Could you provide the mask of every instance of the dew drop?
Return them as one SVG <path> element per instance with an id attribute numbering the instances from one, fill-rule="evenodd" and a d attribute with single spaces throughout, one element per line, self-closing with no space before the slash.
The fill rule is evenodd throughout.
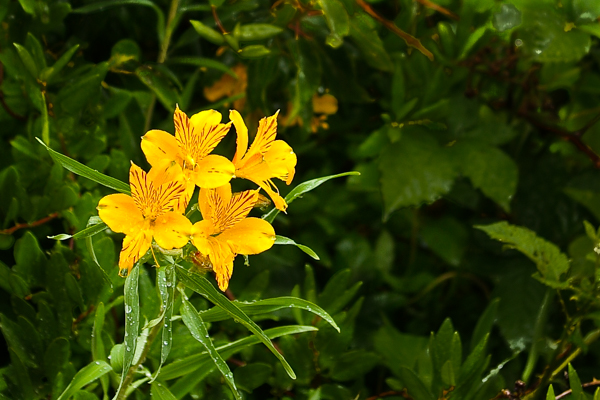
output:
<path id="1" fill-rule="evenodd" d="M 126 313 L 130 313 L 132 310 L 131 306 L 127 305 L 125 307 L 125 311 Z"/>
<path id="2" fill-rule="evenodd" d="M 166 346 L 168 345 L 168 341 L 163 341 L 163 345 Z"/>

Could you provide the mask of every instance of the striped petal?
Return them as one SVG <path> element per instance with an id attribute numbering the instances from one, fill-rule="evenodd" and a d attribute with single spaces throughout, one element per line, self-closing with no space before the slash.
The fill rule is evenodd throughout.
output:
<path id="1" fill-rule="evenodd" d="M 236 152 L 233 159 L 233 162 L 236 166 L 242 158 L 246 152 L 248 148 L 248 131 L 247 127 L 242 118 L 239 112 L 235 110 L 230 110 L 229 117 L 236 129 L 237 136 L 236 143 Z"/>
<path id="2" fill-rule="evenodd" d="M 97 208 L 99 216 L 103 222 L 107 224 L 110 229 L 116 232 L 124 233 L 127 235 L 131 235 L 143 228 L 144 220 L 143 215 L 136 205 L 132 197 L 125 194 L 120 193 L 118 194 L 112 194 L 104 197 L 100 200 Z"/>
<path id="3" fill-rule="evenodd" d="M 169 212 L 157 218 L 154 223 L 154 230 L 153 235 L 156 242 L 159 246 L 165 249 L 181 248 L 188 243 L 192 228 L 191 222 L 183 215 L 173 212 Z"/>
<path id="4" fill-rule="evenodd" d="M 202 188 L 215 188 L 227 184 L 235 175 L 235 168 L 231 161 L 224 157 L 223 156 L 211 154 L 198 161 L 194 169 L 190 174 L 190 179 L 198 186 Z"/>
<path id="5" fill-rule="evenodd" d="M 151 245 L 152 239 L 152 231 L 147 229 L 142 229 L 132 235 L 126 235 L 123 241 L 123 246 L 120 254 L 119 263 L 119 270 L 122 271 L 126 269 L 129 273 L 137 261 L 147 252 Z"/>
<path id="6" fill-rule="evenodd" d="M 260 218 L 246 218 L 227 230 L 217 237 L 218 240 L 227 242 L 233 252 L 237 254 L 257 254 L 265 251 L 269 249 L 273 246 L 275 238 L 275 231 L 270 223 Z"/>
<path id="7" fill-rule="evenodd" d="M 165 160 L 172 161 L 181 161 L 180 153 L 176 138 L 172 135 L 162 130 L 149 130 L 142 138 L 141 147 L 149 164 L 153 166 L 157 166 Z"/>
<path id="8" fill-rule="evenodd" d="M 292 148 L 284 141 L 280 140 L 273 141 L 273 143 L 269 151 L 264 156 L 264 160 L 268 166 L 271 172 L 270 177 L 275 177 L 285 181 L 289 186 L 294 176 L 295 172 L 295 168 L 297 161 L 297 157 Z"/>
<path id="9" fill-rule="evenodd" d="M 257 133 L 255 138 L 247 153 L 248 157 L 258 153 L 261 154 L 265 154 L 270 148 L 272 144 L 275 139 L 277 132 L 277 117 L 280 111 L 278 111 L 272 116 L 263 118 L 259 121 L 259 125 Z"/>

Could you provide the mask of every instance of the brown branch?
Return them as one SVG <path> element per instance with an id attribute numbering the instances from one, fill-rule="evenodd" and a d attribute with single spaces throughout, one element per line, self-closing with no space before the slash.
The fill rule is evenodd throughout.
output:
<path id="1" fill-rule="evenodd" d="M 532 115 L 523 112 L 519 112 L 518 115 L 539 129 L 552 133 L 571 143 L 575 146 L 582 152 L 587 155 L 594 165 L 595 167 L 600 169 L 600 156 L 593 151 L 590 147 L 581 140 L 581 136 L 594 124 L 600 120 L 600 115 L 597 115 L 582 128 L 574 132 L 568 131 L 557 126 L 547 124 L 539 120 Z"/>
<path id="2" fill-rule="evenodd" d="M 582 387 L 586 388 L 588 387 L 599 386 L 600 384 L 600 380 L 594 379 L 590 382 L 582 384 Z M 572 389 L 570 389 L 562 393 L 555 397 L 556 400 L 559 400 L 567 396 L 572 393 Z"/>
<path id="3" fill-rule="evenodd" d="M 367 398 L 367 400 L 376 400 L 380 398 L 392 396 L 400 396 L 408 400 L 413 400 L 413 398 L 409 395 L 408 394 L 406 390 L 402 390 L 404 391 L 392 391 L 384 392 L 374 396 Z"/>
<path id="4" fill-rule="evenodd" d="M 429 58 L 430 61 L 433 61 L 434 57 L 432 53 L 428 50 L 421 44 L 420 40 L 398 28 L 393 22 L 386 19 L 381 16 L 374 11 L 369 4 L 368 4 L 363 0 L 356 0 L 356 2 L 365 12 L 378 21 L 388 29 L 400 37 L 405 41 L 408 46 L 413 47 L 419 51 L 424 55 Z"/>
<path id="5" fill-rule="evenodd" d="M 77 317 L 74 321 L 72 325 L 72 329 L 75 330 L 77 325 L 84 319 L 88 316 L 94 311 L 95 307 L 93 304 L 89 306 L 87 310 L 86 310 Z"/>
<path id="6" fill-rule="evenodd" d="M 220 20 L 217 14 L 216 7 L 213 5 L 211 5 L 212 12 L 214 20 L 221 32 L 224 35 L 228 33 L 225 29 Z"/>
<path id="7" fill-rule="evenodd" d="M 460 17 L 456 14 L 437 4 L 436 4 L 429 0 L 416 0 L 420 3 L 426 7 L 430 8 L 439 12 L 455 20 L 459 21 Z"/>
<path id="8" fill-rule="evenodd" d="M 10 235 L 19 229 L 35 227 L 44 224 L 49 221 L 58 217 L 60 213 L 55 212 L 39 220 L 29 223 L 23 223 L 17 224 L 11 228 L 6 229 L 4 230 L 0 230 L 0 234 L 5 235 Z"/>

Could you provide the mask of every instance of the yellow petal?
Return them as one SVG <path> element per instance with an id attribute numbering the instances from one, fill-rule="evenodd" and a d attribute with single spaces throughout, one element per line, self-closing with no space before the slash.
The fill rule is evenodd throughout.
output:
<path id="1" fill-rule="evenodd" d="M 237 165 L 246 152 L 248 147 L 248 130 L 241 116 L 238 111 L 234 110 L 230 110 L 229 117 L 236 129 L 237 136 L 236 145 L 236 152 L 233 159 L 233 163 Z"/>
<path id="2" fill-rule="evenodd" d="M 165 160 L 176 161 L 181 161 L 179 155 L 179 148 L 175 137 L 167 132 L 160 130 L 149 130 L 142 138 L 141 148 L 145 155 L 148 162 L 153 166 L 159 165 L 161 161 Z"/>
<path id="3" fill-rule="evenodd" d="M 210 237 L 208 241 L 210 248 L 208 255 L 214 270 L 219 288 L 223 291 L 227 289 L 229 281 L 232 275 L 233 269 L 233 263 L 235 255 L 226 243 L 221 241 L 216 238 Z"/>
<path id="4" fill-rule="evenodd" d="M 261 154 L 265 154 L 270 148 L 272 143 L 275 139 L 277 132 L 277 117 L 279 112 L 278 110 L 275 114 L 269 117 L 262 118 L 259 122 L 258 130 L 255 138 L 247 153 L 247 156 L 250 157 L 257 153 Z"/>
<path id="5" fill-rule="evenodd" d="M 119 265 L 120 270 L 126 269 L 130 271 L 135 263 L 147 252 L 151 245 L 152 239 L 152 232 L 146 229 L 142 229 L 131 235 L 126 235 L 123 241 L 123 246 L 120 254 Z"/>
<path id="6" fill-rule="evenodd" d="M 227 242 L 232 250 L 238 254 L 257 254 L 266 251 L 274 245 L 275 233 L 271 224 L 263 219 L 250 217 L 241 221 L 234 226 L 227 230 L 217 237 L 218 240 Z"/>
<path id="7" fill-rule="evenodd" d="M 229 183 L 214 189 L 209 189 L 201 188 L 198 199 L 198 205 L 204 220 L 212 221 L 210 223 L 215 223 L 217 215 L 224 215 L 227 204 L 229 203 L 232 196 L 231 185 Z"/>
<path id="8" fill-rule="evenodd" d="M 180 165 L 173 160 L 165 158 L 155 163 L 152 167 L 148 173 L 148 179 L 154 183 L 154 185 L 159 186 L 165 183 L 171 182 L 177 180 L 184 180 L 183 173 Z"/>
<path id="9" fill-rule="evenodd" d="M 323 96 L 319 96 L 315 94 L 312 99 L 313 111 L 314 113 L 332 115 L 336 113 L 338 109 L 338 103 L 337 99 L 333 96 L 329 94 L 324 94 Z"/>
<path id="10" fill-rule="evenodd" d="M 125 194 L 112 194 L 104 197 L 100 200 L 97 208 L 99 215 L 103 222 L 107 224 L 109 228 L 116 232 L 124 233 L 128 235 L 134 234 L 142 228 L 144 221 L 143 215 L 136 205 L 132 197 Z"/>
<path id="11" fill-rule="evenodd" d="M 223 232 L 229 229 L 247 217 L 248 213 L 252 210 L 258 198 L 258 191 L 254 190 L 248 190 L 241 192 L 235 193 L 231 198 L 229 202 L 225 204 L 224 212 L 220 213 L 218 221 L 215 221 L 215 231 L 219 232 Z"/>
<path id="12" fill-rule="evenodd" d="M 220 123 L 222 118 L 221 114 L 215 110 L 208 110 L 197 113 L 191 117 L 190 122 L 194 132 L 195 138 L 191 143 L 194 147 L 195 154 L 197 154 L 196 161 L 200 158 L 204 157 L 211 153 L 221 140 L 229 131 L 231 126 L 231 122 L 224 124 Z"/>
<path id="13" fill-rule="evenodd" d="M 222 156 L 211 154 L 198 161 L 194 169 L 190 174 L 190 179 L 197 185 L 202 188 L 215 188 L 227 184 L 233 177 L 235 173 L 235 167 L 228 159 Z"/>
<path id="14" fill-rule="evenodd" d="M 181 195 L 177 201 L 175 208 L 174 206 L 174 211 L 180 214 L 184 214 L 186 210 L 190 200 L 196 187 L 195 183 L 191 181 L 187 181 L 185 188 L 185 190 Z"/>
<path id="15" fill-rule="evenodd" d="M 284 198 L 279 195 L 277 188 L 272 182 L 273 181 L 268 180 L 268 181 L 259 182 L 255 182 L 266 192 L 272 200 L 276 208 L 281 211 L 285 212 L 287 208 L 287 204 L 284 199 Z M 275 189 L 274 191 L 273 186 Z"/>
<path id="16" fill-rule="evenodd" d="M 183 215 L 173 212 L 169 212 L 162 215 L 155 220 L 154 230 L 153 235 L 156 242 L 159 246 L 165 249 L 181 248 L 188 243 L 192 228 L 191 222 Z"/>
<path id="17" fill-rule="evenodd" d="M 271 171 L 271 177 L 275 177 L 285 181 L 289 186 L 294 176 L 295 172 L 295 168 L 297 161 L 297 157 L 290 146 L 285 142 L 281 140 L 275 140 L 273 143 L 269 151 L 264 155 L 264 159 Z"/>
<path id="18" fill-rule="evenodd" d="M 236 85 L 236 80 L 231 75 L 227 74 L 223 74 L 221 78 L 212 85 L 212 86 L 204 88 L 204 95 L 209 102 L 214 102 L 219 99 L 223 97 L 232 95 Z"/>

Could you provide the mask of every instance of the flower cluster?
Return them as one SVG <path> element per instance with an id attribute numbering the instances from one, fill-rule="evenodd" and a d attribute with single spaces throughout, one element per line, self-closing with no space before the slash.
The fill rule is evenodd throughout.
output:
<path id="1" fill-rule="evenodd" d="M 259 218 L 248 217 L 249 212 L 258 203 L 260 187 L 269 195 L 277 209 L 285 211 L 288 206 L 271 179 L 278 178 L 289 184 L 295 174 L 296 156 L 291 147 L 283 140 L 275 140 L 278 114 L 261 119 L 254 142 L 249 146 L 248 130 L 240 114 L 234 110 L 230 111 L 230 122 L 223 125 L 221 114 L 214 110 L 200 112 L 190 118 L 177 107 L 174 114 L 175 136 L 161 130 L 151 130 L 142 137 L 141 147 L 152 169 L 147 173 L 132 162 L 129 175 L 131 195 L 114 194 L 103 197 L 98 204 L 99 217 L 114 231 L 125 234 L 119 261 L 121 274 L 127 274 L 138 260 L 152 248 L 152 241 L 165 250 L 181 248 L 191 242 L 198 251 L 197 255 L 208 262 L 216 274 L 220 290 L 226 290 L 232 274 L 234 257 L 238 254 L 257 254 L 269 249 L 274 244 L 275 232 L 270 223 Z M 232 160 L 211 152 L 229 131 L 233 123 L 237 132 L 237 148 Z M 193 224 L 184 214 L 197 185 L 199 189 L 198 206 L 203 219 Z M 230 182 L 232 178 L 245 178 L 257 184 L 259 189 L 232 193 Z"/>

